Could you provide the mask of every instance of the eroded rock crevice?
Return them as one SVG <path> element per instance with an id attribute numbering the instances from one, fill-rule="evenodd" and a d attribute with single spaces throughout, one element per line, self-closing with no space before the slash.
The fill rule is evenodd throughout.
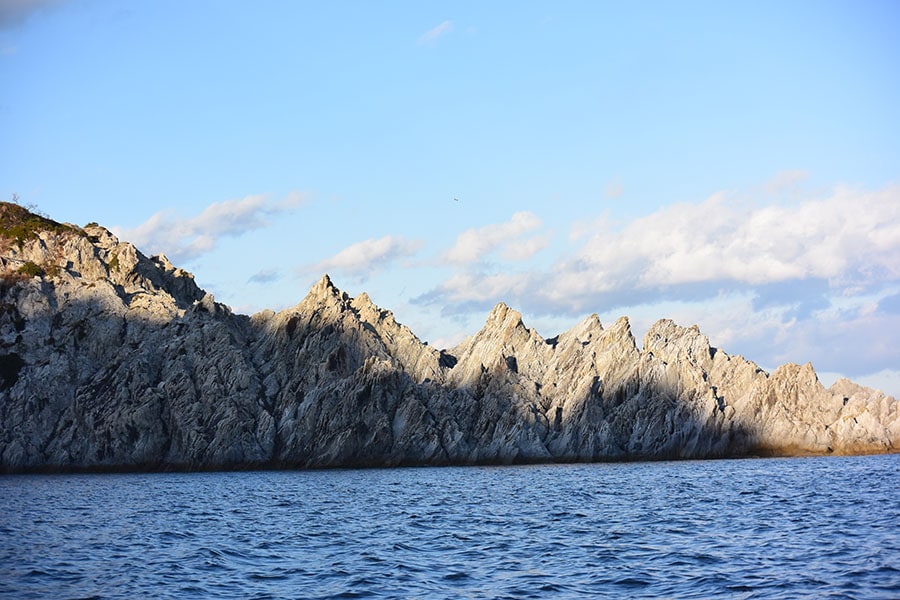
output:
<path id="1" fill-rule="evenodd" d="M 280 312 L 266 311 L 249 317 L 235 314 L 197 286 L 192 275 L 172 265 L 165 256 L 147 257 L 100 226 L 75 227 L 29 217 L 2 204 L 0 214 L 0 314 L 0 471 L 104 469 L 198 469 L 502 463 L 845 453 L 895 452 L 900 448 L 900 408 L 896 399 L 844 380 L 825 390 L 811 365 L 784 365 L 769 375 L 752 362 L 713 347 L 696 326 L 683 327 L 665 318 L 649 329 L 639 349 L 625 317 L 605 328 L 594 314 L 566 332 L 547 339 L 526 326 L 521 314 L 501 302 L 490 312 L 482 329 L 453 348 L 433 349 L 364 294 L 352 299 L 325 275 L 297 306 Z"/>

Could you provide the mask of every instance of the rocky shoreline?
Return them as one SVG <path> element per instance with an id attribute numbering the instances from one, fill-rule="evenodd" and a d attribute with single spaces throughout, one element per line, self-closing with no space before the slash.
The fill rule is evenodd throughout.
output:
<path id="1" fill-rule="evenodd" d="M 881 453 L 900 450 L 900 404 L 893 398 L 843 379 L 824 389 L 811 365 L 785 364 L 769 374 L 747 359 L 713 348 L 697 327 L 682 327 L 664 318 L 651 327 L 638 348 L 626 317 L 604 327 L 595 314 L 549 340 L 524 324 L 520 313 L 501 303 L 490 312 L 483 328 L 454 348 L 437 349 L 427 345 L 364 294 L 351 299 L 324 276 L 295 308 L 247 316 L 235 314 L 197 286 L 191 274 L 172 265 L 164 256 L 147 257 L 99 225 L 63 225 L 4 202 L 0 214 L 0 472 L 101 471 L 491 464 Z"/>

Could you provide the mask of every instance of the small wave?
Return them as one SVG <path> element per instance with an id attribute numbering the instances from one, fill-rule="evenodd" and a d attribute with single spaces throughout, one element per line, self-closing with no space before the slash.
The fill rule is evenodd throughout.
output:
<path id="1" fill-rule="evenodd" d="M 626 597 L 818 597 L 823 590 L 844 596 L 900 598 L 900 565 L 896 560 L 900 507 L 893 501 L 900 486 L 900 456 L 809 462 L 734 461 L 667 464 L 665 481 L 660 481 L 661 465 L 561 465 L 543 468 L 399 470 L 374 473 L 387 479 L 372 493 L 373 472 L 346 470 L 331 472 L 248 473 L 239 479 L 222 474 L 145 477 L 60 477 L 53 480 L 61 492 L 26 495 L 7 514 L 28 526 L 0 536 L 0 597 L 86 597 L 101 590 L 106 600 L 140 597 L 306 597 L 310 598 L 473 597 L 545 598 L 599 595 Z M 81 513 L 59 501 L 74 486 L 93 488 L 76 503 Z M 302 502 L 272 492 L 286 487 L 303 490 Z M 834 489 L 830 494 L 796 496 L 794 489 Z M 86 496 L 110 499 L 93 507 L 84 505 Z M 857 479 L 847 480 L 848 465 L 856 465 Z"/>
<path id="2" fill-rule="evenodd" d="M 283 581 L 289 579 L 288 575 L 284 573 L 251 573 L 248 577 L 249 579 L 257 581 Z"/>
<path id="3" fill-rule="evenodd" d="M 631 588 L 644 587 L 648 586 L 652 584 L 652 580 L 633 576 L 627 576 L 615 580 L 612 582 L 614 585 Z"/>

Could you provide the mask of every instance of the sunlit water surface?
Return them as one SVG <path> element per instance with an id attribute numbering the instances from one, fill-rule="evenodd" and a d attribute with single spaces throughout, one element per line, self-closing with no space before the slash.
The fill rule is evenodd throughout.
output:
<path id="1" fill-rule="evenodd" d="M 900 455 L 889 456 L 656 463 L 231 473 L 24 476 L 0 476 L 0 596 L 18 598 L 393 598 L 397 597 L 458 598 L 636 597 L 641 598 L 900 598 Z"/>

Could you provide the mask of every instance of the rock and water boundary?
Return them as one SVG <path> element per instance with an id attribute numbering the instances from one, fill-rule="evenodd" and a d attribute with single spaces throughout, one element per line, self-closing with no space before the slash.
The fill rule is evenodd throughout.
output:
<path id="1" fill-rule="evenodd" d="M 684 327 L 664 318 L 652 326 L 638 346 L 626 317 L 605 325 L 593 314 L 571 329 L 547 340 L 526 325 L 519 312 L 501 303 L 490 312 L 482 329 L 453 348 L 433 349 L 364 294 L 350 298 L 325 275 L 293 309 L 238 315 L 197 286 L 192 275 L 160 256 L 148 257 L 100 225 L 73 226 L 37 215 L 16 204 L 0 203 L 0 472 L 40 472 L 448 465 L 886 453 L 900 451 L 900 402 L 843 378 L 826 390 L 811 365 L 785 364 L 769 374 L 751 361 L 714 347 L 696 326 Z"/>

